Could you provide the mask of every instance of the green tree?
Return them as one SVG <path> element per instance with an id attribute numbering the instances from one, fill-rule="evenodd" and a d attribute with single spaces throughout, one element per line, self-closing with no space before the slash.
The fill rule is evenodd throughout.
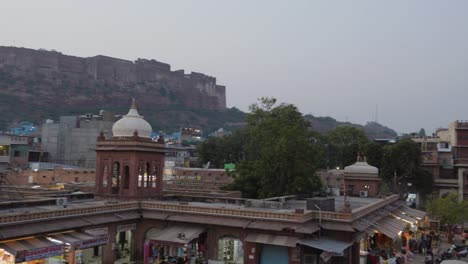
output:
<path id="1" fill-rule="evenodd" d="M 295 106 L 290 104 L 276 104 L 276 99 L 266 98 L 260 98 L 260 105 L 256 104 L 251 105 L 248 117 L 248 125 L 245 132 L 246 139 L 245 144 L 245 158 L 237 165 L 235 181 L 229 188 L 243 191 L 244 197 L 261 198 L 293 194 L 311 194 L 320 189 L 321 185 L 320 181 L 315 174 L 319 151 L 315 139 L 309 130 L 309 124 Z"/>
<path id="2" fill-rule="evenodd" d="M 363 147 L 365 156 L 367 157 L 367 161 L 369 164 L 378 168 L 381 168 L 382 164 L 383 152 L 383 146 L 380 144 L 376 143 L 372 141 L 368 141 Z"/>
<path id="3" fill-rule="evenodd" d="M 449 227 L 449 243 L 453 236 L 451 232 L 453 225 L 463 223 L 464 220 L 468 219 L 468 201 L 464 200 L 460 202 L 458 199 L 458 194 L 452 193 L 444 197 L 440 197 L 426 202 L 426 209 L 434 219 L 439 219 L 441 224 L 447 224 Z"/>
<path id="4" fill-rule="evenodd" d="M 369 140 L 363 131 L 357 128 L 349 126 L 340 126 L 328 132 L 326 136 L 328 144 L 328 155 L 330 158 L 330 166 L 343 168 L 356 162 L 356 157 L 359 152 L 364 153 L 365 151 L 365 146 L 370 142 Z"/>
<path id="5" fill-rule="evenodd" d="M 422 194 L 426 194 L 432 191 L 432 178 L 430 173 L 421 168 L 421 151 L 418 145 L 410 139 L 403 139 L 392 145 L 388 145 L 383 148 L 382 166 L 380 172 L 382 178 L 388 182 L 394 192 L 401 193 L 409 191 L 414 191 L 419 192 Z"/>
<path id="6" fill-rule="evenodd" d="M 224 163 L 238 163 L 242 160 L 244 155 L 245 135 L 246 130 L 235 130 L 232 134 L 221 137 L 211 137 L 207 139 L 204 143 L 197 146 L 197 150 L 198 156 L 199 161 L 204 164 L 210 162 L 210 166 L 214 168 L 224 168 Z"/>

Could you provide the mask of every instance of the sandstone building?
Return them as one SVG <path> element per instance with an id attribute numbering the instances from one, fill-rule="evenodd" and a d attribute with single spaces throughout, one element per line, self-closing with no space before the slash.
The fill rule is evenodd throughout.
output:
<path id="1" fill-rule="evenodd" d="M 392 245 L 408 224 L 414 224 L 423 217 L 424 213 L 407 208 L 396 195 L 380 198 L 339 197 L 326 200 L 328 206 L 322 206 L 314 198 L 306 200 L 294 196 L 276 197 L 259 200 L 222 196 L 213 190 L 194 192 L 187 188 L 184 193 L 170 193 L 162 183 L 162 168 L 166 146 L 160 142 L 155 142 L 148 139 L 152 128 L 139 114 L 134 104 L 128 114 L 114 124 L 111 137 L 107 138 L 100 133 L 97 144 L 96 189 L 97 199 L 89 199 L 88 194 L 56 192 L 41 190 L 32 195 L 30 190 L 23 192 L 9 192 L 11 198 L 0 196 L 0 254 L 7 263 L 32 262 L 44 263 L 57 259 L 73 264 L 82 263 L 155 263 L 159 260 L 175 261 L 179 258 L 187 258 L 192 264 L 196 260 L 202 263 L 259 264 L 304 264 L 319 263 L 323 260 L 329 263 L 360 263 L 360 251 L 367 251 L 370 239 L 376 243 Z M 186 175 L 199 172 L 181 170 L 176 172 L 179 177 Z M 215 176 L 206 174 L 208 178 Z"/>

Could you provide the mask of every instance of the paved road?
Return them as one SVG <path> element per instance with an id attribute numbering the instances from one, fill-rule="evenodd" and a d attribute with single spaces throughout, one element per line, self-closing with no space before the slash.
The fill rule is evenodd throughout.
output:
<path id="1" fill-rule="evenodd" d="M 425 257 L 423 254 L 414 254 L 414 259 L 412 259 L 408 262 L 406 263 L 411 264 L 420 263 L 418 264 L 424 263 Z M 451 245 L 445 241 L 442 241 L 440 244 L 441 249 L 443 250 L 447 250 Z M 466 261 L 464 262 L 468 263 L 468 257 L 460 259 L 462 261 Z M 457 258 L 452 258 L 455 259 Z"/>

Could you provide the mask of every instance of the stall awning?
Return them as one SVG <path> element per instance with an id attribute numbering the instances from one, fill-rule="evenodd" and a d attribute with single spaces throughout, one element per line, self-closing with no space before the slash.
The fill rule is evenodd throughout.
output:
<path id="1" fill-rule="evenodd" d="M 351 246 L 353 244 L 350 242 L 345 242 L 337 240 L 335 240 L 327 238 L 319 238 L 315 239 L 303 239 L 296 242 L 300 244 L 310 247 L 329 252 L 335 253 L 342 254 L 344 250 Z"/>
<path id="2" fill-rule="evenodd" d="M 103 236 L 92 236 L 87 234 L 76 232 L 69 232 L 65 233 L 55 234 L 48 236 L 51 238 L 61 242 L 70 244 L 74 249 L 83 249 L 90 248 L 95 246 L 104 245 L 108 243 L 108 237 L 107 235 Z"/>
<path id="3" fill-rule="evenodd" d="M 89 223 L 81 219 L 75 219 L 65 220 L 65 219 L 60 221 L 60 225 L 58 225 L 54 222 L 49 221 L 47 222 L 41 222 L 33 226 L 33 228 L 30 224 L 18 225 L 13 226 L 15 227 L 8 226 L 0 228 L 0 239 L 4 240 L 13 238 L 18 237 L 30 236 L 31 234 L 38 233 L 47 233 L 56 232 L 64 230 L 69 230 L 74 228 L 86 226 L 90 225 Z"/>
<path id="4" fill-rule="evenodd" d="M 388 237 L 392 239 L 396 238 L 401 231 L 406 227 L 407 223 L 401 220 L 396 219 L 390 216 L 387 216 L 376 224 L 374 228 Z"/>
<path id="5" fill-rule="evenodd" d="M 161 243 L 168 243 L 185 244 L 195 239 L 202 233 L 206 230 L 204 227 L 197 226 L 177 225 L 172 226 L 150 235 L 148 235 L 148 239 Z"/>
<path id="6" fill-rule="evenodd" d="M 295 247 L 298 239 L 297 237 L 284 236 L 265 234 L 253 233 L 249 233 L 246 238 L 245 241 L 256 243 L 266 244 L 273 245 L 291 247 Z"/>
<path id="7" fill-rule="evenodd" d="M 329 230 L 335 230 L 349 232 L 355 232 L 354 228 L 351 225 L 339 223 L 325 222 L 323 223 L 322 224 L 322 228 Z"/>
<path id="8" fill-rule="evenodd" d="M 417 219 L 418 220 L 422 220 L 426 216 L 426 212 L 425 212 L 418 210 L 410 208 L 406 206 L 403 206 L 398 209 L 398 210 L 412 217 Z"/>
<path id="9" fill-rule="evenodd" d="M 6 251 L 15 256 L 15 262 L 18 263 L 51 257 L 53 256 L 62 255 L 64 250 L 64 244 L 54 242 L 49 240 L 45 237 L 35 237 L 30 239 L 17 240 L 0 243 L 0 248 Z"/>

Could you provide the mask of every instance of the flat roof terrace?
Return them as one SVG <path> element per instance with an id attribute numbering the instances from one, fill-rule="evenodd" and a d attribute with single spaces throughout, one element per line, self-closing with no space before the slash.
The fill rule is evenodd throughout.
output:
<path id="1" fill-rule="evenodd" d="M 208 197 L 203 201 L 202 197 L 198 197 L 198 201 L 156 200 L 128 201 L 104 200 L 92 199 L 70 200 L 66 207 L 55 205 L 41 205 L 10 208 L 0 207 L 0 225 L 6 225 L 15 223 L 39 221 L 47 219 L 81 217 L 85 215 L 93 215 L 111 213 L 119 211 L 139 210 L 166 213 L 194 214 L 252 219 L 268 219 L 284 221 L 305 222 L 319 217 L 319 211 L 306 210 L 306 201 L 290 199 L 281 205 L 280 201 L 276 203 L 266 200 L 253 200 L 238 198 L 218 198 Z M 398 200 L 397 194 L 382 199 L 349 197 L 347 198 L 351 205 L 352 213 L 344 213 L 338 212 L 344 207 L 344 197 L 335 197 L 336 212 L 321 211 L 321 217 L 326 220 L 350 222 Z M 270 206 L 254 206 L 258 204 L 266 203 Z"/>

